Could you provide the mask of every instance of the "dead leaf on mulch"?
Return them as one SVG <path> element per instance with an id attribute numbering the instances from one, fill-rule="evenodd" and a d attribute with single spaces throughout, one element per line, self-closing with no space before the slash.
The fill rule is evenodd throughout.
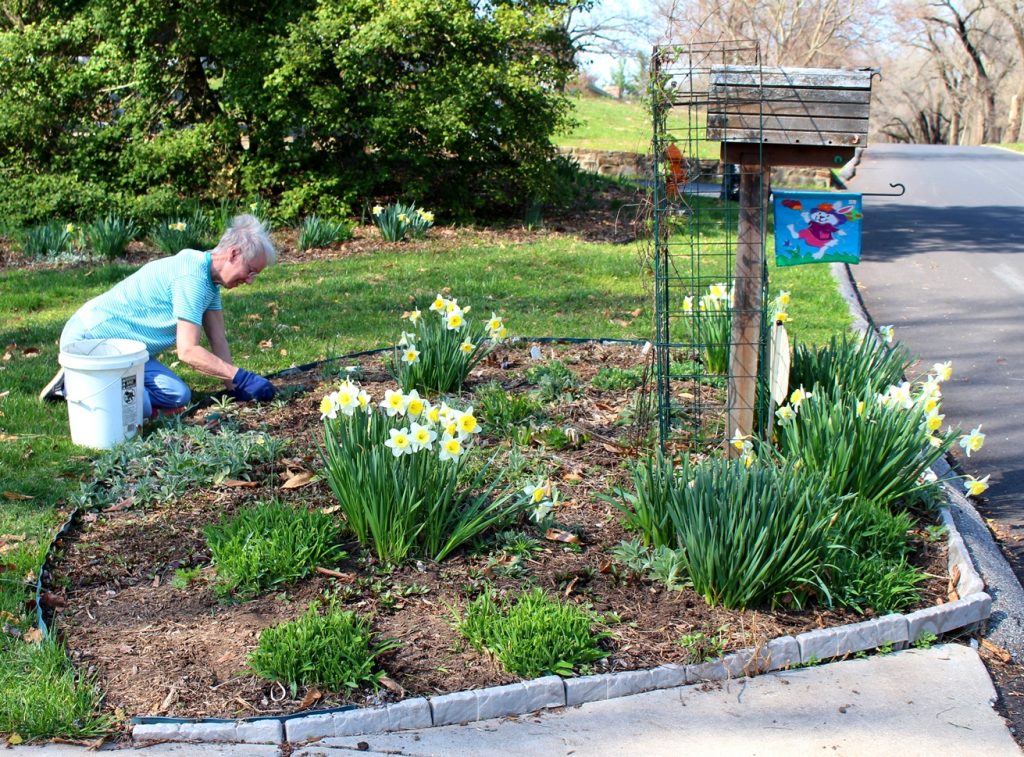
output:
<path id="1" fill-rule="evenodd" d="M 225 479 L 220 482 L 220 486 L 231 488 L 255 488 L 259 485 L 257 482 L 233 479 Z"/>
<path id="2" fill-rule="evenodd" d="M 581 544 L 579 537 L 572 533 L 558 529 L 550 528 L 545 532 L 545 539 L 558 542 L 572 544 Z"/>
<path id="3" fill-rule="evenodd" d="M 987 652 L 992 656 L 1000 661 L 1000 662 L 1007 663 L 1011 662 L 1012 656 L 1010 652 L 1002 647 L 986 639 L 982 639 L 980 645 L 983 651 Z"/>
<path id="4" fill-rule="evenodd" d="M 292 475 L 281 486 L 282 489 L 294 489 L 303 487 L 312 483 L 319 479 L 313 472 L 307 471 L 301 471 Z"/>
<path id="5" fill-rule="evenodd" d="M 406 692 L 402 686 L 392 679 L 386 676 L 381 676 L 380 682 L 384 687 L 398 695 L 400 697 L 404 696 Z"/>

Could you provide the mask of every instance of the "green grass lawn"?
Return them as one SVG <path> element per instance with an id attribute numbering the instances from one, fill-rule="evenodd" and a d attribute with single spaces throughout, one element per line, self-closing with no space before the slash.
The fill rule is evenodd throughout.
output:
<path id="1" fill-rule="evenodd" d="M 538 237 L 524 243 L 485 242 L 468 234 L 459 245 L 430 240 L 423 246 L 394 248 L 328 261 L 277 265 L 264 273 L 251 285 L 223 293 L 227 327 L 237 362 L 262 374 L 345 353 L 395 344 L 402 328 L 401 313 L 416 304 L 424 310 L 438 292 L 448 290 L 478 318 L 497 311 L 515 335 L 649 339 L 653 333 L 653 309 L 636 246 L 581 242 L 565 236 Z M 24 607 L 50 539 L 87 472 L 92 453 L 70 444 L 65 406 L 39 403 L 36 394 L 57 368 L 58 340 L 64 322 L 78 306 L 132 272 L 130 266 L 109 264 L 70 269 L 0 271 L 0 339 L 10 357 L 0 362 L 0 600 L 0 615 L 26 632 L 35 618 Z M 76 678 L 51 641 L 33 645 L 4 633 L 0 638 L 0 732 L 18 732 L 22 737 L 84 736 L 105 731 L 109 720 L 88 715 L 97 700 L 91 683 Z M 848 324 L 848 315 L 825 266 L 772 270 L 772 290 L 789 289 L 793 297 L 791 334 L 818 343 Z M 217 381 L 183 370 L 182 374 L 200 391 L 216 389 Z"/>
<path id="2" fill-rule="evenodd" d="M 1024 143 L 1005 143 L 997 146 L 1001 147 L 1019 152 L 1024 152 Z"/>
<path id="3" fill-rule="evenodd" d="M 579 96 L 574 99 L 575 117 L 580 124 L 569 133 L 558 135 L 553 140 L 557 146 L 603 151 L 623 151 L 647 154 L 650 150 L 653 128 L 651 116 L 646 105 L 636 100 L 618 100 L 611 98 L 588 96 Z M 674 139 L 682 145 L 692 141 L 696 142 L 698 157 L 709 159 L 717 159 L 719 155 L 719 143 L 702 141 L 703 124 L 695 125 L 691 129 L 684 121 L 687 115 L 684 109 L 675 109 L 668 114 L 667 126 Z"/>

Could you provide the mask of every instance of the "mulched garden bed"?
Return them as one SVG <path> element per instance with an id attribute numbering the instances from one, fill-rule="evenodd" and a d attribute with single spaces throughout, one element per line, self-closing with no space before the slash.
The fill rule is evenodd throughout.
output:
<path id="1" fill-rule="evenodd" d="M 492 551 L 462 552 L 440 564 L 414 561 L 388 573 L 351 543 L 339 578 L 321 574 L 247 602 L 220 601 L 210 586 L 208 569 L 183 590 L 170 585 L 176 569 L 205 565 L 209 560 L 202 529 L 247 505 L 274 498 L 335 513 L 336 504 L 326 482 L 316 481 L 292 488 L 302 474 L 318 471 L 322 429 L 318 405 L 344 365 L 361 364 L 366 377 L 360 382 L 378 401 L 393 384 L 377 354 L 289 375 L 275 382 L 295 393 L 289 403 L 229 409 L 207 407 L 190 420 L 216 427 L 228 416 L 241 428 L 259 429 L 292 441 L 286 458 L 274 466 L 251 471 L 251 483 L 228 480 L 159 507 L 135 510 L 131 505 L 85 516 L 78 532 L 66 542 L 50 584 L 66 601 L 56 620 L 78 669 L 97 676 L 108 706 L 129 716 L 238 717 L 287 713 L 352 703 L 361 705 L 507 683 L 515 679 L 468 645 L 451 626 L 451 608 L 461 607 L 488 582 L 500 590 L 539 586 L 551 593 L 589 605 L 599 614 L 616 613 L 620 622 L 610 622 L 609 656 L 594 667 L 597 672 L 646 668 L 669 662 L 694 662 L 679 637 L 695 631 L 722 638 L 726 650 L 752 646 L 778 636 L 865 619 L 846 610 L 733 611 L 710 607 L 692 590 L 673 591 L 628 574 L 611 560 L 610 550 L 626 537 L 613 506 L 598 496 L 627 481 L 634 428 L 620 422 L 631 391 L 597 391 L 588 381 L 603 366 L 630 368 L 644 363 L 639 348 L 630 344 L 540 344 L 544 360 L 555 356 L 569 365 L 585 387 L 576 399 L 547 409 L 561 427 L 572 426 L 581 442 L 576 448 L 550 449 L 535 441 L 527 451 L 560 490 L 564 504 L 557 514 L 558 527 L 577 536 L 579 546 L 550 541 L 525 518 L 517 527 L 538 537 L 543 547 L 516 565 Z M 301 615 L 313 599 L 335 592 L 348 608 L 370 617 L 378 635 L 398 638 L 402 646 L 380 658 L 388 679 L 379 693 L 361 691 L 352 696 L 300 690 L 294 698 L 283 687 L 245 673 L 246 656 L 256 645 L 261 629 Z M 464 403 L 475 386 L 498 380 L 508 392 L 531 390 L 524 379 L 532 344 L 503 345 L 470 379 Z M 920 540 L 912 562 L 934 576 L 922 588 L 922 607 L 944 601 L 947 589 L 945 544 Z"/>

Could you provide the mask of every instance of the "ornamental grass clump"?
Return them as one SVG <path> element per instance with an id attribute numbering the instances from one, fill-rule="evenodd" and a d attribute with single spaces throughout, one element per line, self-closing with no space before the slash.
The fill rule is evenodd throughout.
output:
<path id="1" fill-rule="evenodd" d="M 708 603 L 737 609 L 774 604 L 782 601 L 799 606 L 813 595 L 828 598 L 825 570 L 833 542 L 831 530 L 832 521 L 840 509 L 843 500 L 827 491 L 825 484 L 816 477 L 804 475 L 792 465 L 776 466 L 771 460 L 759 459 L 748 465 L 745 461 L 708 458 L 694 465 L 686 458 L 678 465 L 660 457 L 639 465 L 633 476 L 635 495 L 619 492 L 620 500 L 613 500 L 623 514 L 627 527 L 639 530 L 647 544 L 681 549 L 681 571 Z"/>
<path id="2" fill-rule="evenodd" d="M 412 555 L 441 561 L 464 543 L 490 528 L 511 520 L 521 509 L 513 491 L 497 492 L 503 476 L 492 475 L 489 464 L 479 465 L 475 474 L 469 476 L 466 462 L 474 451 L 474 439 L 482 431 L 471 406 L 461 411 L 443 402 L 436 406 L 421 398 L 417 391 L 388 390 L 378 406 L 360 386 L 348 380 L 322 399 L 320 409 L 324 427 L 323 458 L 326 478 L 356 539 L 373 550 L 380 560 L 394 564 Z"/>
<path id="3" fill-rule="evenodd" d="M 349 611 L 340 610 L 335 599 L 322 603 L 314 602 L 300 618 L 262 630 L 257 648 L 248 657 L 249 668 L 258 676 L 285 684 L 294 699 L 300 687 L 320 687 L 333 691 L 352 691 L 364 687 L 378 690 L 384 673 L 377 668 L 377 657 L 400 646 L 396 639 L 375 640 L 368 621 Z"/>
<path id="4" fill-rule="evenodd" d="M 470 371 L 493 350 L 496 345 L 507 338 L 508 331 L 501 318 L 493 313 L 486 322 L 470 321 L 466 317 L 471 310 L 470 306 L 460 306 L 456 298 L 446 298 L 439 293 L 425 315 L 418 309 L 403 313 L 403 319 L 410 322 L 413 331 L 403 332 L 388 366 L 404 392 L 415 390 L 425 392 L 447 393 L 460 391 Z"/>
<path id="5" fill-rule="evenodd" d="M 600 642 L 612 634 L 592 631 L 595 619 L 591 613 L 575 605 L 550 597 L 539 587 L 518 597 L 496 601 L 490 592 L 485 592 L 467 606 L 464 616 L 455 618 L 458 630 L 477 650 L 488 652 L 498 659 L 506 671 L 528 679 L 550 674 L 569 676 L 577 669 L 587 666 L 609 655 L 600 646 Z"/>
<path id="6" fill-rule="evenodd" d="M 52 221 L 48 223 L 34 226 L 23 231 L 17 236 L 23 253 L 27 257 L 38 258 L 61 255 L 72 250 L 75 240 L 76 227 L 71 223 L 65 223 L 58 221 Z"/>
<path id="7" fill-rule="evenodd" d="M 173 255 L 184 249 L 192 249 L 203 250 L 211 248 L 216 243 L 213 239 L 215 235 L 208 218 L 201 208 L 196 207 L 190 214 L 166 219 L 156 224 L 149 232 L 150 241 L 164 254 Z"/>
<path id="8" fill-rule="evenodd" d="M 219 524 L 208 526 L 204 532 L 217 574 L 216 587 L 219 593 L 251 596 L 274 586 L 295 581 L 308 575 L 319 566 L 328 567 L 335 565 L 346 556 L 339 543 L 343 529 L 335 519 L 321 512 L 295 508 L 285 503 L 273 501 L 241 510 L 238 514 Z"/>
<path id="9" fill-rule="evenodd" d="M 310 215 L 303 219 L 298 238 L 299 249 L 304 251 L 308 249 L 326 247 L 335 242 L 351 239 L 352 235 L 352 224 L 346 220 L 335 221 L 321 218 L 315 215 Z"/>
<path id="10" fill-rule="evenodd" d="M 373 209 L 373 218 L 384 240 L 390 242 L 398 242 L 403 240 L 407 234 L 415 239 L 421 239 L 425 237 L 428 230 L 434 223 L 434 216 L 432 212 L 416 208 L 415 204 L 392 203 L 386 206 L 376 205 Z"/>

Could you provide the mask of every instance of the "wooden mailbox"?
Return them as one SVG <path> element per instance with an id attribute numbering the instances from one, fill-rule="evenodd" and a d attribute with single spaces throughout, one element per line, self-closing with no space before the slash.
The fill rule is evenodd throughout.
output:
<path id="1" fill-rule="evenodd" d="M 866 146 L 873 70 L 822 69 L 719 65 L 711 67 L 707 109 L 707 140 L 721 142 L 721 161 L 740 165 L 740 208 L 735 279 L 728 396 L 728 433 L 752 434 L 761 333 L 763 242 L 761 237 L 772 166 L 797 166 L 838 168 L 853 158 L 855 150 Z"/>

